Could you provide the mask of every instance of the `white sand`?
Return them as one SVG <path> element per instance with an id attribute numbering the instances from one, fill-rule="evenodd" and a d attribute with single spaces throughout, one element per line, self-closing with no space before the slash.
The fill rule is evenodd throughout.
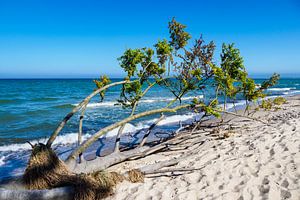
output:
<path id="1" fill-rule="evenodd" d="M 146 178 L 144 183 L 135 183 L 123 182 L 117 186 L 114 196 L 108 198 L 111 199 L 139 199 L 143 200 L 150 199 L 187 199 L 189 200 L 198 199 L 295 199 L 300 200 L 300 96 L 289 98 L 288 104 L 283 105 L 281 110 L 274 112 L 270 111 L 266 112 L 259 112 L 255 115 L 264 121 L 268 121 L 272 126 L 267 126 L 258 122 L 245 119 L 235 119 L 230 123 L 235 127 L 231 132 L 235 133 L 227 139 L 213 139 L 207 142 L 203 145 L 186 143 L 188 149 L 184 150 L 158 153 L 136 161 L 129 161 L 113 167 L 113 170 L 122 171 L 126 169 L 135 168 L 160 161 L 169 159 L 184 154 L 186 158 L 177 165 L 170 168 L 202 168 L 192 172 L 177 172 L 173 174 L 168 173 L 162 174 L 156 174 L 151 177 Z M 205 129 L 206 133 L 212 132 L 212 129 Z"/>

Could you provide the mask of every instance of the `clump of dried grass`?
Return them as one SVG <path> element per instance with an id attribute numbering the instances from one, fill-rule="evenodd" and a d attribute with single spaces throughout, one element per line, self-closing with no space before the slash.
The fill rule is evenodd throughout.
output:
<path id="1" fill-rule="evenodd" d="M 38 144 L 33 147 L 31 156 L 23 177 L 23 181 L 25 185 L 28 189 L 47 189 L 57 187 L 64 185 L 64 180 L 63 182 L 61 177 L 70 176 L 71 174 L 64 163 L 60 160 L 52 149 L 43 144 Z"/>
<path id="2" fill-rule="evenodd" d="M 127 172 L 128 176 L 128 178 L 127 178 L 130 182 L 135 183 L 140 182 L 144 182 L 145 175 L 139 170 L 137 169 L 133 169 L 131 170 L 130 170 Z"/>
<path id="3" fill-rule="evenodd" d="M 47 189 L 64 186 L 74 186 L 74 200 L 80 200 L 84 199 L 87 200 L 94 200 L 101 199 L 110 195 L 113 193 L 113 188 L 121 179 L 116 173 L 98 172 L 90 174 L 75 174 L 69 171 L 66 165 L 58 157 L 52 149 L 43 144 L 38 144 L 33 146 L 33 150 L 23 177 L 23 182 L 25 186 L 29 189 Z"/>
<path id="4" fill-rule="evenodd" d="M 66 165 L 58 157 L 52 149 L 43 144 L 38 144 L 33 146 L 32 153 L 27 167 L 23 176 L 23 182 L 25 186 L 29 189 L 49 189 L 57 187 L 66 186 L 74 186 L 74 200 L 95 200 L 102 199 L 108 196 L 113 194 L 113 188 L 119 183 L 126 179 L 131 182 L 135 183 L 144 181 L 144 174 L 140 171 L 136 169 L 131 170 L 127 172 L 128 177 L 127 178 L 120 174 L 116 172 L 110 172 L 100 171 L 87 174 L 75 174 L 69 171 Z"/>
<path id="5" fill-rule="evenodd" d="M 119 183 L 124 181 L 125 179 L 126 178 L 122 175 L 116 172 L 109 172 L 110 180 L 112 181 L 112 185 L 115 186 Z"/>
<path id="6" fill-rule="evenodd" d="M 91 177 L 85 174 L 80 174 L 75 176 L 67 177 L 67 178 L 69 182 L 69 185 L 74 186 L 74 195 L 73 199 L 76 200 L 86 199 L 87 200 L 94 200 L 99 199 L 101 198 L 97 198 L 97 189 L 99 184 Z M 102 196 L 106 196 L 106 194 Z"/>

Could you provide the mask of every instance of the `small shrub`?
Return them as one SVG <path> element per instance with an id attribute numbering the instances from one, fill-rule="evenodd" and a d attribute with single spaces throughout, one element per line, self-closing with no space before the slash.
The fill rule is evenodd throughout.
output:
<path id="1" fill-rule="evenodd" d="M 260 106 L 262 108 L 265 110 L 271 110 L 273 106 L 273 102 L 269 99 L 265 100 L 262 100 L 262 102 Z"/>
<path id="2" fill-rule="evenodd" d="M 288 101 L 283 97 L 276 97 L 273 101 L 274 104 L 277 105 L 281 105 L 286 103 Z"/>

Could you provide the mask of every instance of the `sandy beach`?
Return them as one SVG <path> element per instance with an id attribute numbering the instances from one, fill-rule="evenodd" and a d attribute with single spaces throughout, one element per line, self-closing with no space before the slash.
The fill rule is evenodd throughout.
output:
<path id="1" fill-rule="evenodd" d="M 259 111 L 254 114 L 255 117 L 268 123 L 268 125 L 250 119 L 227 116 L 226 119 L 231 121 L 220 127 L 203 128 L 183 142 L 172 149 L 168 151 L 154 154 L 138 160 L 125 162 L 110 168 L 110 170 L 121 171 L 134 168 L 140 168 L 155 163 L 180 157 L 180 162 L 175 166 L 163 169 L 182 169 L 177 171 L 157 174 L 147 175 L 143 183 L 134 183 L 124 182 L 118 185 L 113 196 L 109 197 L 108 199 L 195 199 L 287 199 L 300 199 L 300 95 L 292 97 L 288 97 L 288 102 L 280 107 L 282 108 L 277 111 Z M 199 142 L 199 138 L 206 137 L 205 142 Z M 195 168 L 191 171 L 187 171 L 181 170 Z"/>

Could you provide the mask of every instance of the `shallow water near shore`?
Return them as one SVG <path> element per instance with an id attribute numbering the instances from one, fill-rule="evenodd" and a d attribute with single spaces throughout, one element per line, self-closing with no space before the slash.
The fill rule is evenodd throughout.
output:
<path id="1" fill-rule="evenodd" d="M 32 143 L 45 142 L 62 118 L 85 97 L 92 92 L 95 87 L 91 79 L 54 80 L 50 79 L 48 80 L 0 80 L 0 180 L 4 178 L 16 175 L 22 173 L 26 164 L 30 151 L 31 146 L 25 142 L 30 140 Z M 115 104 L 119 96 L 120 87 L 117 87 L 107 91 L 104 102 L 99 103 L 99 97 L 95 97 L 89 105 L 84 120 L 83 130 L 84 134 L 83 139 L 86 139 L 100 129 L 119 120 L 129 115 L 130 110 L 125 110 Z M 78 114 L 72 118 L 55 142 L 54 147 L 58 153 L 68 152 L 76 146 L 78 127 Z M 154 87 L 141 102 L 137 111 L 144 111 L 165 106 L 172 99 L 172 95 L 168 90 L 158 87 Z M 173 116 L 169 116 L 161 122 L 155 131 L 162 133 L 168 130 L 173 130 L 177 128 L 180 121 L 184 123 L 190 123 L 200 116 L 186 111 L 182 111 Z M 291 95 L 300 94 L 300 79 L 281 79 L 278 85 L 268 91 L 270 96 L 287 95 Z M 125 132 L 132 133 L 144 128 L 148 127 L 157 115 L 137 120 L 126 126 Z M 203 98 L 208 101 L 214 94 L 211 88 L 207 88 L 204 93 L 192 93 L 183 98 L 183 102 L 190 102 L 194 97 Z M 107 134 L 106 138 L 112 137 L 116 134 L 117 130 L 113 130 Z M 101 142 L 106 139 L 104 139 L 95 144 L 94 149 L 98 149 L 96 153 L 100 154 L 97 145 L 101 146 Z M 242 101 L 237 100 L 237 105 L 243 105 Z M 261 83 L 264 79 L 257 79 L 256 82 Z M 118 81 L 121 79 L 113 79 L 113 81 Z"/>

